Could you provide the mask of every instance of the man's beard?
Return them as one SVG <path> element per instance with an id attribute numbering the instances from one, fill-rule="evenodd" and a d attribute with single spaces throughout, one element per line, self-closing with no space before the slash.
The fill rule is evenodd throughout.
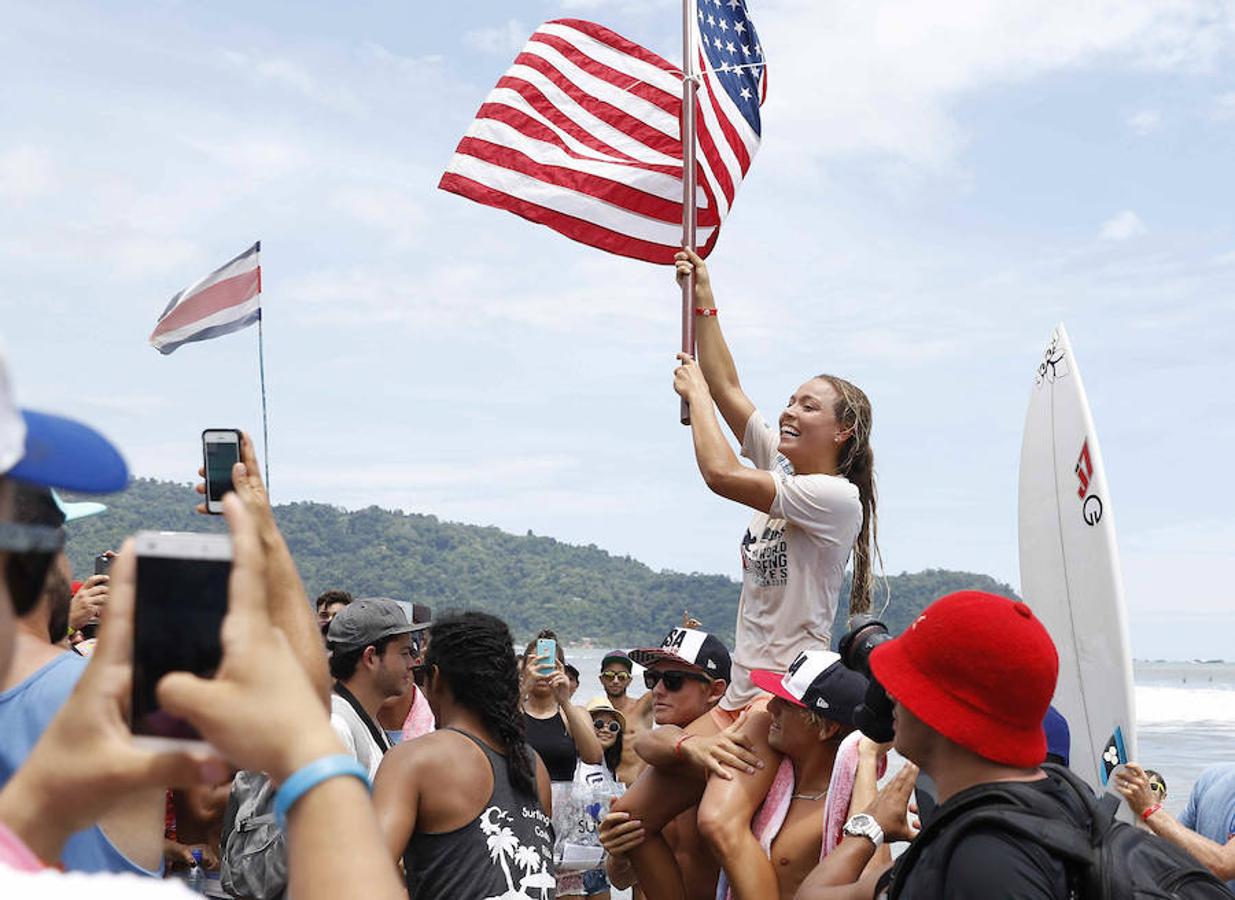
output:
<path id="1" fill-rule="evenodd" d="M 47 575 L 44 587 L 44 594 L 49 600 L 49 620 L 48 627 L 49 639 L 54 645 L 66 637 L 68 629 L 71 603 L 73 594 L 71 584 L 57 565 L 53 565 Z"/>

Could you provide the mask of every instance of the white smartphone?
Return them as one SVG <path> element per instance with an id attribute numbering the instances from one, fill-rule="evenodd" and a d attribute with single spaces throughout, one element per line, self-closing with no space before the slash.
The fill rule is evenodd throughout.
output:
<path id="1" fill-rule="evenodd" d="M 232 478 L 232 468 L 240 459 L 240 448 L 241 434 L 238 429 L 206 429 L 202 435 L 206 492 L 206 508 L 209 513 L 222 514 L 222 497 L 234 489 Z"/>
<path id="2" fill-rule="evenodd" d="M 130 726 L 136 742 L 159 749 L 206 748 L 203 738 L 190 723 L 160 708 L 155 690 L 160 679 L 169 672 L 189 672 L 202 677 L 213 677 L 221 661 L 221 626 L 227 610 L 228 586 L 233 553 L 230 535 L 169 532 L 140 532 L 135 536 L 137 569 Z"/>

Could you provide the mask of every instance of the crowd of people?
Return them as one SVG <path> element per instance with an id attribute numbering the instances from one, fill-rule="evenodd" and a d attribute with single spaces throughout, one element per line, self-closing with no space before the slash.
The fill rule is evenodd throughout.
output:
<path id="1" fill-rule="evenodd" d="M 0 370 L 0 896 L 156 897 L 198 892 L 238 898 L 410 897 L 426 900 L 600 897 L 625 888 L 651 900 L 1133 897 L 1152 881 L 1182 897 L 1234 896 L 1235 767 L 1204 774 L 1180 819 L 1164 811 L 1165 783 L 1135 763 L 1116 770 L 1113 781 L 1137 827 L 1117 823 L 1114 809 L 1068 772 L 1067 724 L 1051 709 L 1060 663 L 1049 634 L 1025 603 L 969 590 L 937 599 L 904 633 L 841 656 L 831 634 L 847 566 L 853 570 L 850 616 L 868 612 L 878 549 L 871 404 L 860 388 L 834 375 L 816 375 L 796 387 L 774 425 L 763 419 L 744 392 L 721 329 L 707 268 L 697 254 L 682 252 L 676 272 L 695 275 L 699 360 L 681 354 L 672 385 L 690 407 L 693 450 L 704 485 L 752 515 L 741 540 L 742 582 L 733 647 L 699 623 L 666 610 L 660 644 L 605 654 L 592 701 L 575 703 L 581 680 L 554 630 L 541 631 L 520 654 L 505 622 L 477 609 L 450 612 L 334 588 L 310 602 L 273 514 L 247 437 L 222 506 L 233 548 L 220 666 L 210 679 L 175 671 L 158 683 L 158 704 L 195 726 L 208 749 L 134 742 L 128 724 L 136 594 L 132 542 L 75 590 L 64 547 L 71 509 L 55 491 L 102 494 L 125 488 L 129 472 L 119 452 L 95 431 L 71 420 L 18 409 Z M 891 749 L 906 762 L 885 778 Z M 750 466 L 732 452 L 727 426 Z M 630 696 L 635 677 L 647 692 Z"/>

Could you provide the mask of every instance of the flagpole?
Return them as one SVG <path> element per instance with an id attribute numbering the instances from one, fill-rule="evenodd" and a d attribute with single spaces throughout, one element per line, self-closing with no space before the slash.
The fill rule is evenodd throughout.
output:
<path id="1" fill-rule="evenodd" d="M 269 456 L 267 401 L 267 397 L 264 358 L 264 351 L 263 310 L 261 304 L 262 283 L 260 261 L 260 240 L 256 245 L 259 255 L 259 264 L 257 269 L 258 287 L 258 303 L 257 316 L 259 360 L 259 375 L 262 410 L 263 446 L 265 485 L 268 500 L 270 496 Z"/>
<path id="2" fill-rule="evenodd" d="M 696 158 L 696 122 L 697 66 L 694 36 L 695 20 L 695 0 L 682 0 L 683 77 L 683 108 L 681 128 L 683 154 L 683 200 L 682 245 L 693 252 L 696 248 L 696 195 L 697 181 Z M 695 317 L 694 310 L 695 276 L 693 270 L 682 282 L 681 351 L 693 355 L 695 352 Z M 683 425 L 690 425 L 689 406 L 683 397 L 680 407 L 680 420 Z"/>
<path id="3" fill-rule="evenodd" d="M 269 456 L 267 405 L 264 358 L 264 338 L 262 324 L 263 318 L 261 308 L 259 303 L 258 316 L 259 372 L 261 391 L 265 484 L 268 499 L 270 495 Z"/>

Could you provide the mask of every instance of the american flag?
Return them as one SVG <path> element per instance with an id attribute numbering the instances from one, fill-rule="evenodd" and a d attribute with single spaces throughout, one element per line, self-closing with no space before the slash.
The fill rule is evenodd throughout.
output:
<path id="1" fill-rule="evenodd" d="M 149 342 L 165 356 L 186 343 L 207 340 L 237 331 L 257 322 L 261 315 L 260 300 L 261 285 L 260 242 L 256 242 L 252 247 L 174 296 L 160 316 Z"/>
<path id="2" fill-rule="evenodd" d="M 562 19 L 541 25 L 484 102 L 454 154 L 438 187 L 545 225 L 573 239 L 614 253 L 656 263 L 670 263 L 682 243 L 682 70 L 661 57 L 602 26 L 582 20 Z M 696 0 L 698 22 L 697 215 L 699 252 L 707 256 L 759 145 L 765 84 L 762 48 L 743 0 Z"/>

